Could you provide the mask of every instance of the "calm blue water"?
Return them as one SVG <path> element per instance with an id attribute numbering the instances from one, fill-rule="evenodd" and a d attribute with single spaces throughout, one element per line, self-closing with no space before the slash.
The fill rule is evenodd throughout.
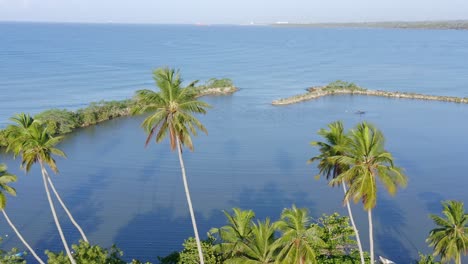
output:
<path id="1" fill-rule="evenodd" d="M 258 217 L 277 217 L 282 209 L 294 203 L 308 208 L 314 217 L 335 211 L 346 213 L 341 204 L 342 190 L 329 188 L 324 181 L 314 181 L 317 170 L 305 161 L 317 153 L 308 143 L 319 139 L 315 132 L 334 120 L 343 120 L 348 128 L 363 120 L 368 120 L 378 125 L 386 135 L 388 147 L 409 177 L 409 187 L 390 198 L 382 189 L 375 213 L 376 253 L 406 264 L 419 252 L 431 252 L 424 241 L 433 225 L 427 214 L 441 212 L 440 201 L 446 199 L 468 200 L 466 173 L 468 150 L 466 141 L 468 106 L 448 103 L 351 96 L 336 96 L 284 107 L 272 107 L 269 102 L 275 99 L 303 92 L 303 88 L 340 79 L 352 81 L 369 88 L 468 97 L 468 31 L 279 28 L 261 27 L 221 27 L 126 25 L 28 24 L 2 23 L 0 29 L 0 127 L 7 125 L 9 116 L 22 111 L 34 113 L 53 107 L 75 109 L 92 101 L 129 98 L 136 89 L 152 88 L 151 70 L 163 64 L 180 68 L 186 80 L 231 77 L 242 90 L 232 96 L 203 98 L 215 107 L 202 119 L 209 131 L 209 136 L 200 136 L 195 140 L 196 152 L 184 152 L 192 197 L 201 234 L 226 222 L 221 210 L 236 207 L 255 210 Z M 107 246 L 116 243 L 124 250 L 128 258 L 156 261 L 156 257 L 180 249 L 183 239 L 192 234 L 176 153 L 171 153 L 166 143 L 143 148 L 145 136 L 139 125 L 143 117 L 114 120 L 70 134 L 60 146 L 69 157 L 58 161 L 61 173 L 54 178 L 57 187 L 92 241 Z M 0 156 L 21 179 L 16 185 L 18 197 L 9 199 L 7 210 L 26 238 L 41 252 L 47 248 L 57 250 L 62 249 L 49 210 L 37 168 L 28 175 L 19 170 L 17 161 Z M 3 246 L 23 248 L 5 222 L 0 220 L 0 233 L 5 239 Z M 354 209 L 364 244 L 367 249 L 367 218 L 358 204 Z M 76 243 L 78 234 L 60 211 L 68 239 Z M 363 117 L 352 113 L 357 110 L 368 111 Z"/>

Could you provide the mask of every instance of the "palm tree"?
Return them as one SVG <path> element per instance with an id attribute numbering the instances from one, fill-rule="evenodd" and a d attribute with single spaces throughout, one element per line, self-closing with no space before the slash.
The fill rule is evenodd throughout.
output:
<path id="1" fill-rule="evenodd" d="M 245 264 L 263 264 L 274 263 L 277 245 L 275 242 L 275 228 L 268 218 L 264 222 L 258 221 L 258 224 L 252 223 L 251 230 L 251 234 L 240 245 L 241 253 L 237 256 L 226 260 L 225 263 L 230 264 L 228 263 L 236 264 L 234 263 Z"/>
<path id="2" fill-rule="evenodd" d="M 318 134 L 324 138 L 324 142 L 317 141 L 311 142 L 311 145 L 319 147 L 320 154 L 312 158 L 307 162 L 311 163 L 318 161 L 319 174 L 315 177 L 318 178 L 322 175 L 326 177 L 327 180 L 335 179 L 342 172 L 348 169 L 350 167 L 337 163 L 339 162 L 331 157 L 343 155 L 346 148 L 349 143 L 350 139 L 344 132 L 343 123 L 340 121 L 336 121 L 328 125 L 329 130 L 323 129 L 319 130 Z M 355 224 L 349 200 L 345 199 L 346 206 L 355 235 L 359 251 L 361 262 L 361 264 L 365 263 L 360 237 L 357 227 Z M 342 185 L 345 196 L 347 191 L 345 179 L 337 183 Z"/>
<path id="3" fill-rule="evenodd" d="M 17 181 L 17 176 L 7 173 L 7 168 L 4 164 L 0 164 L 0 208 L 6 220 L 11 227 L 22 242 L 32 254 L 35 258 L 40 264 L 45 264 L 32 248 L 26 241 L 17 229 L 10 219 L 5 210 L 7 200 L 4 192 L 11 195 L 16 196 L 16 190 L 8 185 L 9 183 Z"/>
<path id="4" fill-rule="evenodd" d="M 210 230 L 210 234 L 217 236 L 221 242 L 216 244 L 213 246 L 216 251 L 224 255 L 226 259 L 232 258 L 241 252 L 242 245 L 251 236 L 252 232 L 252 220 L 255 216 L 255 213 L 251 210 L 242 210 L 238 208 L 234 208 L 232 215 L 225 211 L 223 211 L 228 221 L 228 225 L 224 226 L 220 228 L 214 228 Z"/>
<path id="5" fill-rule="evenodd" d="M 7 151 L 12 151 L 15 156 L 20 154 L 22 150 L 22 143 L 26 140 L 31 137 L 30 131 L 29 130 L 33 125 L 37 126 L 41 126 L 41 123 L 27 114 L 21 113 L 10 118 L 15 124 L 8 126 L 6 130 L 9 143 L 7 147 Z M 47 171 L 45 171 L 47 178 L 49 184 L 54 194 L 69 218 L 72 223 L 76 227 L 84 241 L 90 243 L 81 227 L 76 221 L 66 205 L 57 191 L 54 184 Z"/>
<path id="6" fill-rule="evenodd" d="M 434 248 L 434 256 L 440 255 L 442 263 L 447 262 L 454 258 L 456 264 L 461 264 L 461 258 L 462 252 L 465 256 L 468 251 L 468 216 L 465 212 L 463 202 L 450 200 L 448 201 L 442 202 L 443 208 L 442 212 L 445 218 L 435 215 L 429 215 L 438 227 L 431 230 L 429 236 L 426 241 Z"/>
<path id="7" fill-rule="evenodd" d="M 344 181 L 350 184 L 349 189 L 345 196 L 345 201 L 352 199 L 356 203 L 362 200 L 365 209 L 368 213 L 371 263 L 374 263 L 374 250 L 372 213 L 372 209 L 376 206 L 377 198 L 377 179 L 379 179 L 383 185 L 391 195 L 395 194 L 398 187 L 405 187 L 407 184 L 407 178 L 399 167 L 394 166 L 393 155 L 384 149 L 384 137 L 381 131 L 366 122 L 361 122 L 355 129 L 351 130 L 351 140 L 343 155 L 339 155 L 331 158 L 344 166 L 348 166 L 349 169 L 340 173 L 336 178 L 330 181 L 331 185 L 337 184 Z"/>
<path id="8" fill-rule="evenodd" d="M 275 223 L 275 227 L 282 232 L 282 236 L 277 240 L 277 244 L 281 249 L 276 260 L 280 263 L 298 263 L 302 264 L 307 263 L 317 263 L 316 256 L 316 249 L 324 244 L 320 237 L 320 231 L 318 227 L 314 225 L 311 225 L 311 220 L 306 209 L 302 208 L 297 208 L 294 204 L 291 209 L 284 209 L 281 215 L 281 219 Z"/>
<path id="9" fill-rule="evenodd" d="M 62 137 L 52 137 L 43 126 L 37 122 L 33 122 L 25 129 L 21 130 L 21 126 L 17 126 L 13 130 L 16 134 L 17 138 L 10 142 L 9 149 L 12 149 L 15 155 L 21 154 L 22 158 L 22 166 L 28 173 L 34 164 L 39 163 L 42 172 L 43 182 L 46 193 L 53 217 L 62 241 L 68 256 L 72 264 L 76 264 L 66 240 L 59 222 L 52 199 L 50 194 L 48 182 L 50 181 L 45 165 L 49 166 L 54 172 L 58 172 L 55 160 L 51 155 L 55 155 L 64 157 L 66 155 L 60 150 L 54 147 L 61 141 Z"/>
<path id="10" fill-rule="evenodd" d="M 154 135 L 157 143 L 161 141 L 169 135 L 171 151 L 177 149 L 181 168 L 184 187 L 193 227 L 199 255 L 200 263 L 204 263 L 202 250 L 187 181 L 184 163 L 182 155 L 182 146 L 186 146 L 193 152 L 193 146 L 191 134 L 197 136 L 197 130 L 203 131 L 207 135 L 207 130 L 200 121 L 193 116 L 193 114 L 206 114 L 206 108 L 210 107 L 208 104 L 197 100 L 193 89 L 195 82 L 193 82 L 186 87 L 182 86 L 183 81 L 179 72 L 173 69 L 165 68 L 158 68 L 153 73 L 153 77 L 160 91 L 143 90 L 137 91 L 136 97 L 137 101 L 136 106 L 132 109 L 132 113 L 141 113 L 149 111 L 155 111 L 143 121 L 142 126 L 148 134 L 146 146 Z"/>

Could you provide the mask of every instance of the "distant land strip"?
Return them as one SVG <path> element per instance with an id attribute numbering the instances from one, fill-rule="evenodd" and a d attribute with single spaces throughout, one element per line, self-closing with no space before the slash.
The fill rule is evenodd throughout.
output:
<path id="1" fill-rule="evenodd" d="M 462 98 L 463 97 L 445 96 L 426 95 L 422 94 L 403 92 L 394 92 L 378 90 L 370 90 L 363 88 L 351 83 L 340 81 L 336 81 L 324 86 L 320 86 L 308 88 L 306 93 L 272 101 L 272 105 L 288 105 L 311 100 L 330 95 L 343 95 L 347 94 L 352 95 L 360 95 L 373 96 L 408 99 L 425 100 L 449 102 L 457 103 L 468 104 L 468 97 Z"/>
<path id="2" fill-rule="evenodd" d="M 286 27 L 303 27 L 326 28 L 383 28 L 406 29 L 425 29 L 448 30 L 468 30 L 468 20 L 452 20 L 448 21 L 415 21 L 407 22 L 403 21 L 387 22 L 366 22 L 344 23 L 300 23 L 278 22 L 271 24 L 271 26 Z"/>

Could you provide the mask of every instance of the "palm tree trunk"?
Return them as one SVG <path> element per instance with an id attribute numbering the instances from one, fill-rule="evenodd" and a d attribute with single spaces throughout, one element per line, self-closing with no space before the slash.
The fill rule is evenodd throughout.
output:
<path id="1" fill-rule="evenodd" d="M 43 181 L 48 200 L 54 220 L 58 230 L 65 249 L 68 256 L 72 264 L 76 264 L 76 261 L 74 260 L 69 247 L 66 240 L 60 225 L 55 209 L 50 193 L 47 182 L 47 178 L 46 174 L 47 172 L 44 166 L 43 165 L 42 161 L 39 161 L 41 168 L 43 179 Z"/>
<path id="2" fill-rule="evenodd" d="M 461 260 L 461 253 L 459 253 L 457 259 L 457 264 L 461 264 L 462 263 Z"/>
<path id="3" fill-rule="evenodd" d="M 22 236 L 13 223 L 12 223 L 5 210 L 1 210 L 6 220 L 10 226 L 11 227 L 22 242 L 36 259 L 40 264 L 45 264 L 42 260 L 35 252 L 32 248 L 26 241 Z"/>
<path id="4" fill-rule="evenodd" d="M 197 246 L 200 262 L 200 264 L 204 264 L 203 251 L 202 253 L 201 243 L 199 237 L 194 213 L 193 209 L 190 195 L 187 181 L 184 163 L 182 156 L 182 153 L 180 141 L 178 136 L 176 136 L 177 140 L 177 146 L 179 159 L 181 168 L 185 192 L 188 204 L 191 218 Z"/>
<path id="5" fill-rule="evenodd" d="M 47 178 L 52 190 L 63 209 L 64 209 L 70 220 L 80 233 L 82 237 L 85 242 L 89 243 L 89 242 L 85 234 L 80 226 L 75 220 L 63 201 L 62 200 L 55 188 L 55 187 L 50 177 L 47 172 L 48 171 L 45 171 Z"/>
<path id="6" fill-rule="evenodd" d="M 351 223 L 354 230 L 357 243 L 359 251 L 361 262 L 361 264 L 365 264 L 365 261 L 359 234 L 357 227 L 355 224 L 354 219 L 351 208 L 349 200 L 347 198 L 346 203 L 346 204 Z M 346 184 L 344 180 L 342 182 L 343 190 L 346 196 L 347 191 Z"/>
<path id="7" fill-rule="evenodd" d="M 370 250 L 370 256 L 371 262 L 369 263 L 373 264 L 374 262 L 374 249 L 373 232 L 373 228 L 372 215 L 372 211 L 370 208 L 368 211 L 369 230 L 369 234 Z"/>

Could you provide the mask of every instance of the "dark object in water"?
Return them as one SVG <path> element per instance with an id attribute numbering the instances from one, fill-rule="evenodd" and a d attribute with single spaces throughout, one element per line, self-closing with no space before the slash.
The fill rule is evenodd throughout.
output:
<path id="1" fill-rule="evenodd" d="M 357 114 L 361 115 L 367 113 L 364 111 L 359 110 L 354 113 Z"/>

